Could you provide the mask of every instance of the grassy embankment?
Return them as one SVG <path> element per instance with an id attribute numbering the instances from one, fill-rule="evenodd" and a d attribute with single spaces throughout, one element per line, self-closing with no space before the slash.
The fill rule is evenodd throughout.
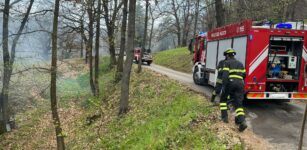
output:
<path id="1" fill-rule="evenodd" d="M 181 48 L 174 49 L 162 51 L 155 54 L 154 55 L 154 63 L 159 65 L 171 68 L 175 70 L 182 71 L 182 72 L 191 73 L 193 65 L 192 64 L 192 59 L 194 55 L 189 52 L 186 46 Z"/>
<path id="2" fill-rule="evenodd" d="M 128 114 L 122 118 L 117 117 L 120 88 L 120 84 L 113 84 L 114 70 L 107 70 L 107 61 L 105 58 L 101 67 L 100 85 L 101 93 L 100 98 L 91 97 L 88 81 L 88 74 L 86 69 L 66 67 L 58 80 L 59 111 L 64 131 L 66 145 L 68 149 L 181 149 L 224 149 L 228 148 L 235 149 L 242 149 L 241 142 L 233 143 L 232 139 L 226 135 L 218 136 L 217 132 L 213 124 L 217 122 L 216 108 L 210 107 L 208 102 L 204 100 L 204 97 L 191 91 L 174 81 L 145 69 L 140 76 L 133 72 L 131 82 L 130 105 L 130 110 Z M 51 122 L 50 105 L 48 98 L 48 91 L 43 95 L 34 97 L 40 104 L 25 112 L 18 114 L 16 120 L 18 125 L 18 129 L 4 135 L 0 135 L 0 149 L 55 149 L 54 129 Z"/>

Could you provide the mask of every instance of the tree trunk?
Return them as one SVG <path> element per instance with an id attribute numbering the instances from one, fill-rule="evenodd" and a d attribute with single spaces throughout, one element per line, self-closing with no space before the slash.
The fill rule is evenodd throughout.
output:
<path id="1" fill-rule="evenodd" d="M 97 12 L 96 21 L 97 22 L 96 27 L 96 34 L 95 51 L 95 95 L 98 96 L 99 96 L 99 50 L 100 42 L 99 44 L 100 40 L 100 24 L 101 8 L 101 0 L 98 0 Z"/>
<path id="2" fill-rule="evenodd" d="M 83 40 L 86 45 L 85 54 L 85 62 L 87 65 L 88 61 L 88 57 L 87 46 L 88 41 L 86 35 L 85 36 L 84 24 L 83 17 L 81 17 L 80 21 L 80 25 L 81 27 L 80 28 L 81 36 Z M 82 48 L 82 53 L 81 51 L 83 57 L 83 46 Z"/>
<path id="3" fill-rule="evenodd" d="M 199 1 L 201 0 L 196 0 L 195 16 L 195 19 L 193 32 L 193 36 L 196 36 L 197 26 L 198 19 L 199 9 Z"/>
<path id="4" fill-rule="evenodd" d="M 224 9 L 223 5 L 222 0 L 215 0 L 216 15 L 217 27 L 221 27 L 221 26 L 225 25 Z"/>
<path id="5" fill-rule="evenodd" d="M 85 63 L 88 64 L 89 60 L 89 53 L 87 47 L 85 50 Z"/>
<path id="6" fill-rule="evenodd" d="M 81 28 L 82 36 L 86 44 L 85 53 L 85 63 L 88 64 L 89 62 L 89 43 L 91 38 L 91 34 L 90 31 L 88 32 L 89 36 L 88 39 L 86 38 L 84 26 L 84 19 L 85 18 L 81 17 Z M 87 4 L 86 9 L 87 13 L 88 11 L 88 7 L 89 7 L 88 5 L 90 4 Z M 92 0 L 90 0 L 86 3 L 90 3 Z"/>
<path id="7" fill-rule="evenodd" d="M 177 40 L 177 44 L 176 48 L 177 47 L 180 45 L 181 41 L 181 26 L 179 17 L 177 13 L 177 10 L 181 8 L 176 7 L 176 3 L 175 0 L 172 0 L 172 11 L 174 12 L 173 16 L 175 17 L 176 25 L 175 23 L 176 28 L 177 32 L 176 30 Z"/>
<path id="8" fill-rule="evenodd" d="M 114 33 L 114 29 L 113 29 L 109 31 L 108 36 L 109 45 L 110 59 L 111 57 L 110 62 L 110 68 L 113 68 L 113 65 L 116 65 L 117 61 L 116 63 L 115 48 L 115 40 Z M 113 26 L 112 28 L 114 28 Z"/>
<path id="9" fill-rule="evenodd" d="M 235 16 L 233 15 L 231 9 L 232 11 L 232 1 L 230 0 L 226 0 L 224 1 L 225 3 L 224 7 L 225 5 L 225 24 L 228 24 L 232 22 L 232 16 Z"/>
<path id="10" fill-rule="evenodd" d="M 187 25 L 184 25 L 184 29 L 183 32 L 184 30 L 182 38 L 181 47 L 183 47 L 187 46 L 187 39 L 189 35 L 190 30 L 189 26 L 190 28 L 190 23 L 187 21 L 185 24 Z M 189 20 L 188 17 L 187 20 Z"/>
<path id="11" fill-rule="evenodd" d="M 83 58 L 83 51 L 84 45 L 84 41 L 81 37 L 81 42 L 80 40 L 81 44 L 80 47 L 81 45 L 80 52 L 80 58 Z"/>
<path id="12" fill-rule="evenodd" d="M 290 15 L 290 19 L 291 21 L 295 21 L 296 7 L 297 9 L 296 5 L 297 7 L 298 0 L 295 0 L 292 5 L 292 10 Z"/>
<path id="13" fill-rule="evenodd" d="M 245 7 L 244 0 L 239 0 L 237 6 L 237 11 L 236 9 L 237 13 L 237 21 L 243 20 L 245 15 L 245 9 L 244 5 Z"/>
<path id="14" fill-rule="evenodd" d="M 177 46 L 175 47 L 179 47 L 181 40 L 181 33 L 179 31 L 177 34 Z"/>
<path id="15" fill-rule="evenodd" d="M 149 42 L 148 48 L 151 49 L 152 39 L 153 35 L 153 31 L 155 20 L 155 18 L 153 16 L 153 12 L 150 6 L 150 12 L 152 20 L 151 29 L 150 31 Z"/>
<path id="16" fill-rule="evenodd" d="M 187 44 L 187 38 L 190 31 L 190 25 L 191 23 L 189 22 L 190 14 L 189 15 L 190 9 L 190 0 L 186 0 L 186 3 L 183 9 L 184 9 L 184 14 L 183 12 L 184 18 L 183 31 L 182 35 L 183 34 L 181 43 L 180 45 L 181 47 L 185 47 Z"/>
<path id="17" fill-rule="evenodd" d="M 8 112 L 8 102 L 9 82 L 9 63 L 10 59 L 8 43 L 8 28 L 9 18 L 10 4 L 10 0 L 5 0 L 5 3 L 3 13 L 3 33 L 2 38 L 3 58 L 4 67 L 3 78 L 3 85 L 1 93 L 0 101 L 1 111 L 0 122 L 1 120 L 0 130 L 0 134 L 7 132 L 7 130 L 6 126 L 8 122 L 9 117 Z"/>
<path id="18" fill-rule="evenodd" d="M 93 7 L 94 3 L 93 0 L 89 0 L 87 5 L 87 9 L 89 20 L 89 36 L 86 51 L 88 52 L 89 64 L 90 74 L 89 78 L 90 82 L 91 90 L 93 94 L 94 96 L 95 94 L 95 86 L 93 76 L 93 58 L 92 54 L 93 46 L 93 33 L 94 35 L 93 26 L 94 22 Z"/>
<path id="19" fill-rule="evenodd" d="M 287 20 L 287 14 L 289 6 L 289 4 L 284 4 L 283 6 L 281 16 L 282 14 L 281 19 L 282 17 L 282 22 L 286 22 Z"/>
<path id="20" fill-rule="evenodd" d="M 192 24 L 190 22 L 189 25 L 187 28 L 187 29 L 184 36 L 185 36 L 185 39 L 183 44 L 182 47 L 186 47 L 188 44 L 188 39 L 190 31 L 190 30 L 189 26 Z"/>
<path id="21" fill-rule="evenodd" d="M 129 101 L 129 91 L 130 77 L 133 59 L 134 44 L 135 32 L 135 16 L 136 0 L 130 0 L 129 5 L 129 10 L 128 27 L 128 31 L 127 50 L 127 58 L 125 62 L 125 64 L 122 81 L 121 89 L 120 106 L 119 111 L 119 115 L 123 115 L 123 114 L 127 113 L 128 109 Z"/>
<path id="22" fill-rule="evenodd" d="M 57 38 L 58 26 L 59 6 L 59 1 L 61 0 L 55 0 L 54 18 L 53 23 L 52 42 L 52 51 L 51 70 L 51 83 L 50 90 L 51 106 L 53 123 L 55 128 L 56 137 L 57 145 L 57 149 L 60 150 L 64 150 L 65 148 L 63 131 L 62 130 L 59 116 L 57 110 L 57 101 L 56 84 L 57 64 Z"/>
<path id="23" fill-rule="evenodd" d="M 104 0 L 103 1 L 103 8 L 105 24 L 107 28 L 108 40 L 109 44 L 110 62 L 110 68 L 113 68 L 113 65 L 116 65 L 117 61 L 116 62 L 115 49 L 115 28 L 116 28 L 115 24 L 117 17 L 118 12 L 121 7 L 122 3 L 119 3 L 119 5 L 117 0 L 112 1 Z M 109 14 L 110 10 L 114 11 L 111 13 L 113 14 Z M 112 7 L 110 4 L 109 6 L 109 2 L 112 2 Z M 111 8 L 109 7 L 111 6 Z"/>
<path id="24" fill-rule="evenodd" d="M 148 19 L 148 12 L 149 4 L 149 0 L 146 0 L 145 16 L 144 32 L 143 36 L 143 40 L 142 45 L 140 58 L 139 60 L 137 73 L 141 73 L 142 69 L 142 59 L 144 51 L 145 50 L 146 52 L 146 47 L 147 35 Z"/>
<path id="25" fill-rule="evenodd" d="M 124 5 L 123 10 L 123 14 L 121 30 L 121 37 L 120 50 L 117 66 L 116 78 L 116 82 L 120 81 L 121 77 L 122 79 L 123 70 L 124 54 L 125 50 L 126 36 L 127 20 L 127 12 L 128 14 L 127 10 L 128 0 L 125 0 L 123 1 Z"/>
<path id="26" fill-rule="evenodd" d="M 0 112 L 4 112 L 2 118 L 0 113 L 0 119 L 1 123 L 0 128 L 0 133 L 7 131 L 6 126 L 9 120 L 8 107 L 8 102 L 9 86 L 13 68 L 13 65 L 15 61 L 15 56 L 17 44 L 19 40 L 23 30 L 29 17 L 30 12 L 32 8 L 34 1 L 35 0 L 31 0 L 26 13 L 22 21 L 18 31 L 14 39 L 13 40 L 11 51 L 11 57 L 8 50 L 8 32 L 9 12 L 9 5 L 10 1 L 8 0 L 5 4 L 4 12 L 3 31 L 3 55 L 4 67 L 3 82 L 3 86 L 2 91 L 0 95 L 0 103 L 2 107 L 0 110 L 3 109 Z"/>
<path id="27" fill-rule="evenodd" d="M 153 31 L 155 20 L 156 19 L 152 19 L 151 29 L 150 30 L 149 43 L 148 48 L 151 49 L 152 45 L 151 47 L 152 43 Z"/>
<path id="28" fill-rule="evenodd" d="M 205 0 L 205 4 L 207 5 L 206 10 L 207 14 L 204 16 L 206 16 L 205 19 L 206 17 L 207 30 L 209 30 L 213 29 L 215 20 L 214 12 L 215 10 L 214 11 L 214 6 L 212 6 L 212 2 L 214 1 L 211 0 Z"/>

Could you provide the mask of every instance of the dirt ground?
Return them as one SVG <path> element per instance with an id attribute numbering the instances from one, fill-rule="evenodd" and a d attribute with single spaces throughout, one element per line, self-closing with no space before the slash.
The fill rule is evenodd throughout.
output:
<path id="1" fill-rule="evenodd" d="M 211 116 L 210 120 L 216 121 L 212 127 L 211 126 L 212 130 L 216 131 L 218 137 L 223 140 L 227 141 L 228 146 L 227 149 L 231 149 L 233 146 L 238 144 L 243 143 L 245 149 L 252 150 L 266 150 L 273 149 L 273 147 L 269 142 L 264 139 L 253 133 L 252 129 L 248 128 L 243 132 L 239 132 L 237 127 L 234 122 L 234 115 L 230 115 L 229 122 L 227 124 L 223 122 L 219 119 L 220 114 L 216 113 Z"/>

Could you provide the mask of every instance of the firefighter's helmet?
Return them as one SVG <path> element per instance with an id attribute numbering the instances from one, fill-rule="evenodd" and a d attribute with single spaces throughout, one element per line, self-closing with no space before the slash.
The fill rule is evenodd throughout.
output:
<path id="1" fill-rule="evenodd" d="M 225 51 L 224 52 L 224 56 L 228 55 L 229 54 L 233 56 L 237 55 L 236 54 L 236 52 L 233 48 L 229 48 Z"/>

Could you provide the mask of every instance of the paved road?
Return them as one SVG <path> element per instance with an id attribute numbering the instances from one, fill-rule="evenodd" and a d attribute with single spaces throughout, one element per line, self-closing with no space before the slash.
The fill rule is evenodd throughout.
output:
<path id="1" fill-rule="evenodd" d="M 246 102 L 245 106 L 247 110 L 247 120 L 250 127 L 253 131 L 256 134 L 270 142 L 274 147 L 274 149 L 285 149 L 283 150 L 297 149 L 299 139 L 299 135 L 300 131 L 304 108 L 304 104 L 295 102 L 283 103 L 270 102 L 263 100 L 252 101 Z M 184 84 L 196 91 L 204 93 L 207 97 L 211 96 L 212 87 L 208 87 L 195 85 L 192 78 L 192 74 L 183 73 L 166 68 L 158 65 L 153 64 L 147 68 L 159 73 L 163 74 Z M 307 125 L 305 128 L 304 150 L 307 149 Z"/>

